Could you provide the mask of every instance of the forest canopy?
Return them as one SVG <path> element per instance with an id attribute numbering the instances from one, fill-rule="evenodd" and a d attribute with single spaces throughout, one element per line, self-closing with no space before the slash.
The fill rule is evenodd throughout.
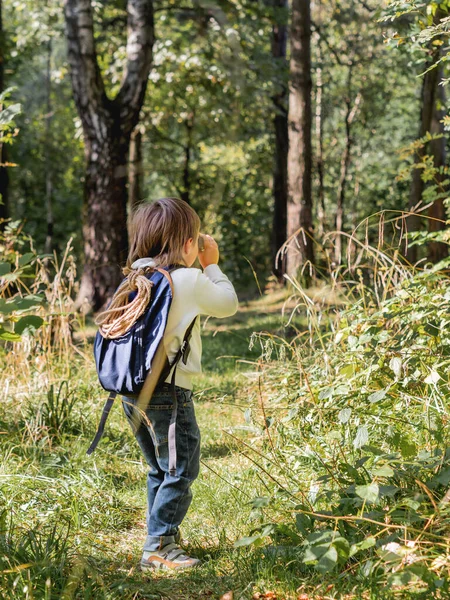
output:
<path id="1" fill-rule="evenodd" d="M 192 204 L 203 219 L 204 226 L 220 243 L 224 264 L 240 288 L 255 289 L 253 269 L 263 287 L 273 272 L 278 280 L 284 269 L 274 267 L 276 251 L 302 225 L 293 212 L 286 223 L 286 206 L 301 203 L 293 186 L 296 155 L 305 158 L 310 184 L 302 193 L 310 196 L 318 270 L 325 268 L 324 235 L 336 231 L 352 232 L 367 217 L 380 211 L 405 211 L 416 205 L 434 202 L 437 218 L 446 221 L 439 192 L 446 177 L 428 168 L 445 164 L 445 137 L 419 149 L 416 140 L 445 130 L 445 74 L 442 59 L 445 46 L 446 3 L 379 3 L 337 1 L 310 4 L 308 89 L 300 99 L 310 98 L 303 124 L 311 137 L 310 146 L 296 152 L 287 174 L 289 137 L 288 108 L 293 95 L 288 4 L 282 2 L 152 3 L 152 27 L 148 32 L 147 69 L 149 74 L 142 106 L 130 109 L 122 143 L 114 132 L 114 115 L 110 116 L 111 134 L 129 167 L 118 209 L 103 217 L 105 228 L 112 228 L 111 220 L 125 228 L 126 216 L 139 201 L 177 195 Z M 83 203 L 91 177 L 98 181 L 92 192 L 99 203 L 103 193 L 98 187 L 99 174 L 86 168 L 92 135 L 72 91 L 83 83 L 69 76 L 75 69 L 67 40 L 74 40 L 74 22 L 69 13 L 78 3 L 66 2 L 65 17 L 59 2 L 37 3 L 25 0 L 3 1 L 3 89 L 12 88 L 8 102 L 20 103 L 23 111 L 15 119 L 17 130 L 11 144 L 3 144 L 10 166 L 2 216 L 24 223 L 39 250 L 58 253 L 71 238 L 81 267 L 89 244 L 81 226 L 89 211 Z M 127 61 L 127 2 L 92 2 L 92 29 L 98 67 L 97 85 L 111 107 L 118 103 Z M 343 261 L 345 238 L 337 235 L 328 249 L 332 260 Z M 125 239 L 117 233 L 115 266 L 123 265 Z M 430 94 L 439 93 L 434 120 L 424 105 Z M 110 208 L 116 202 L 105 189 Z M 423 220 L 412 229 L 428 229 Z M 437 261 L 444 247 L 431 259 Z"/>

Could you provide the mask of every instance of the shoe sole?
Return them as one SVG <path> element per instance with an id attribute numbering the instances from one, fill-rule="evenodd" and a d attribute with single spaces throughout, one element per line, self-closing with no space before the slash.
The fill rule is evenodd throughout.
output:
<path id="1" fill-rule="evenodd" d="M 169 570 L 181 570 L 193 568 L 200 566 L 201 562 L 197 562 L 193 564 L 186 564 L 184 565 L 180 563 L 172 563 L 168 564 L 169 561 L 166 562 L 157 562 L 159 563 L 152 562 L 140 563 L 141 570 L 145 572 L 146 571 Z"/>

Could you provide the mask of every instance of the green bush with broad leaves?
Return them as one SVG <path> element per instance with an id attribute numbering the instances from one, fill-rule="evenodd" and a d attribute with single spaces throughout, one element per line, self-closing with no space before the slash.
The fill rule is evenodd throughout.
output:
<path id="1" fill-rule="evenodd" d="M 23 254 L 10 248 L 8 243 L 14 235 L 14 229 L 18 224 L 13 223 L 6 226 L 5 234 L 0 237 L 0 255 L 2 259 L 0 263 L 0 339 L 10 342 L 21 341 L 24 334 L 34 333 L 44 322 L 43 318 L 32 313 L 42 305 L 44 298 L 42 294 L 29 293 L 28 280 L 34 278 L 34 272 L 33 267 L 37 257 L 34 252 L 27 252 Z"/>
<path id="2" fill-rule="evenodd" d="M 237 546 L 252 545 L 294 549 L 299 568 L 313 568 L 323 574 L 336 571 L 361 580 L 374 577 L 381 585 L 443 597 L 449 592 L 450 472 L 449 391 L 450 347 L 450 280 L 447 274 L 450 259 L 418 272 L 405 267 L 401 261 L 377 253 L 370 286 L 365 286 L 363 269 L 357 269 L 345 295 L 339 291 L 346 308 L 319 306 L 308 298 L 294 280 L 301 303 L 305 302 L 310 330 L 305 335 L 299 334 L 292 343 L 263 333 L 257 336 L 262 348 L 260 409 L 247 416 L 262 438 L 264 451 L 253 455 L 254 464 L 271 493 L 253 501 L 253 512 L 261 522 Z"/>
<path id="3" fill-rule="evenodd" d="M 21 340 L 23 334 L 33 332 L 43 324 L 42 317 L 32 314 L 33 310 L 41 304 L 43 299 L 42 295 L 29 293 L 27 280 L 34 277 L 32 270 L 33 264 L 36 258 L 36 253 L 32 252 L 21 253 L 19 249 L 25 245 L 28 240 L 26 236 L 21 233 L 20 223 L 3 223 L 4 230 L 0 237 L 0 339 L 10 342 L 16 342 Z M 5 107 L 0 111 L 0 144 L 11 144 L 16 134 L 14 120 L 21 112 L 21 105 L 17 103 L 9 103 L 8 99 L 13 90 L 9 88 L 0 95 L 0 104 Z"/>

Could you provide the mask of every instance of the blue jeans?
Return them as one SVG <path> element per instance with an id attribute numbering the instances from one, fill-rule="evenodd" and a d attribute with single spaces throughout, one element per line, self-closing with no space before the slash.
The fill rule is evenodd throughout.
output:
<path id="1" fill-rule="evenodd" d="M 198 477 L 200 462 L 200 432 L 196 420 L 191 390 L 175 386 L 178 408 L 176 427 L 176 441 L 177 463 L 175 476 L 169 473 L 169 459 L 168 432 L 173 406 L 173 400 L 169 384 L 163 383 L 156 388 L 146 412 L 147 420 L 143 418 L 135 436 L 150 469 L 147 476 L 147 494 L 148 498 L 147 521 L 148 534 L 144 547 L 144 551 L 158 550 L 166 541 L 170 542 L 175 535 L 190 506 L 192 498 L 191 484 Z M 122 403 L 126 416 L 131 423 L 136 398 L 122 396 Z"/>

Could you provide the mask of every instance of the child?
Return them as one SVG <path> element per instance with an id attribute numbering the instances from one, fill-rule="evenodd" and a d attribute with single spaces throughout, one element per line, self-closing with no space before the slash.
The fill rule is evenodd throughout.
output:
<path id="1" fill-rule="evenodd" d="M 185 554 L 179 545 L 180 537 L 179 527 L 186 514 L 192 499 L 191 484 L 199 474 L 200 436 L 192 399 L 192 377 L 201 372 L 201 351 L 200 322 L 197 318 L 192 332 L 186 365 L 182 360 L 176 368 L 175 380 L 178 403 L 176 426 L 176 476 L 169 474 L 168 433 L 173 404 L 169 383 L 171 375 L 156 388 L 146 412 L 147 419 L 143 419 L 136 435 L 137 441 L 150 468 L 147 478 L 148 507 L 147 512 L 147 525 L 148 533 L 141 562 L 142 570 L 158 568 L 182 569 L 197 566 L 200 561 Z M 131 229 L 131 241 L 127 267 L 134 269 L 146 266 L 166 267 L 176 265 L 187 267 L 174 270 L 171 274 L 174 291 L 163 342 L 170 362 L 180 347 L 187 328 L 196 316 L 202 314 L 221 318 L 233 315 L 237 311 L 238 301 L 233 285 L 218 266 L 219 254 L 217 243 L 209 236 L 204 236 L 204 249 L 199 252 L 198 245 L 200 222 L 198 215 L 186 202 L 175 198 L 163 198 L 151 204 L 141 205 L 134 214 Z M 135 398 L 123 397 L 123 408 L 131 424 Z M 197 257 L 203 269 L 191 268 Z"/>

